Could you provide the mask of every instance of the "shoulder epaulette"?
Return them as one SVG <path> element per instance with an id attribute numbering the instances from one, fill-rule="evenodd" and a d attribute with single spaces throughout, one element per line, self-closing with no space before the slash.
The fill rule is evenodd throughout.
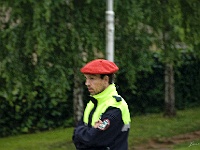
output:
<path id="1" fill-rule="evenodd" d="M 119 96 L 113 96 L 113 98 L 115 98 L 117 102 L 119 102 L 123 99 Z"/>

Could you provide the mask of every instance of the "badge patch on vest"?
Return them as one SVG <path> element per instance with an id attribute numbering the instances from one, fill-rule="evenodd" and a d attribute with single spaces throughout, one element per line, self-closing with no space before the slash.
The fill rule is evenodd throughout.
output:
<path id="1" fill-rule="evenodd" d="M 108 119 L 104 119 L 102 123 L 98 126 L 98 129 L 102 130 L 106 130 L 110 125 L 110 120 Z"/>

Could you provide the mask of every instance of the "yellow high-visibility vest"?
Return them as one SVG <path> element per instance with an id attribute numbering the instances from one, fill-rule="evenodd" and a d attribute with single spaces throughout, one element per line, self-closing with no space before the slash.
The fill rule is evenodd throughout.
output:
<path id="1" fill-rule="evenodd" d="M 97 101 L 98 102 L 97 105 L 96 109 L 92 117 L 92 120 L 91 125 L 94 126 L 96 121 L 98 121 L 101 117 L 101 116 L 110 106 L 113 107 L 120 109 L 122 114 L 122 119 L 125 125 L 127 125 L 131 122 L 129 108 L 128 110 L 128 106 L 124 99 L 119 96 L 116 90 L 115 84 L 111 84 L 102 92 L 98 94 L 93 96 Z M 84 123 L 88 124 L 90 112 L 91 112 L 94 106 L 94 103 L 91 101 L 90 100 L 86 107 L 83 118 Z"/>

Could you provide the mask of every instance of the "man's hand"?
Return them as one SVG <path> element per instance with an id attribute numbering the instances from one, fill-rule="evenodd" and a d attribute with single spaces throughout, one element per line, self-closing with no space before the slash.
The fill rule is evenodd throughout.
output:
<path id="1" fill-rule="evenodd" d="M 99 125 L 103 123 L 101 120 L 97 120 L 99 121 L 95 122 L 94 128 L 98 128 Z"/>

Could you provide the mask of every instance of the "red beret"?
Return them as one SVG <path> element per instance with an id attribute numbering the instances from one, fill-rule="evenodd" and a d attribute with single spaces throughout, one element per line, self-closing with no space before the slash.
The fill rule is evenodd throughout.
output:
<path id="1" fill-rule="evenodd" d="M 85 66 L 81 68 L 81 72 L 85 74 L 111 74 L 117 72 L 119 69 L 116 64 L 110 61 L 102 59 L 97 59 L 95 60 L 94 60 L 86 64 Z"/>

